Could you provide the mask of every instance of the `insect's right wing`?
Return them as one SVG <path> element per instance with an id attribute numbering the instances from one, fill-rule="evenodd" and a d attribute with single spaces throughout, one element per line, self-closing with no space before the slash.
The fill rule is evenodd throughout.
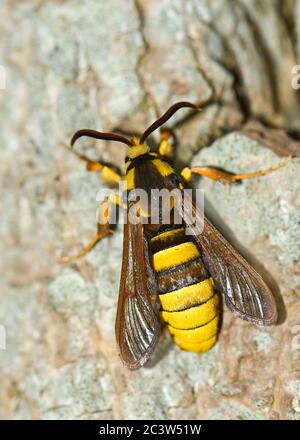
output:
<path id="1" fill-rule="evenodd" d="M 127 215 L 127 221 L 124 226 L 123 257 L 118 306 L 116 322 L 116 336 L 121 358 L 123 362 L 128 368 L 133 369 L 141 367 L 150 357 L 155 347 L 159 337 L 160 329 L 160 325 L 158 317 L 159 307 L 155 276 L 150 261 L 147 241 L 142 223 L 132 224 Z"/>
<path id="2" fill-rule="evenodd" d="M 217 287 L 222 292 L 226 304 L 231 311 L 243 319 L 257 324 L 268 325 L 275 323 L 277 319 L 277 312 L 275 300 L 270 290 L 262 278 L 251 266 L 228 242 L 214 226 L 204 217 L 203 231 L 200 232 L 194 224 L 194 219 L 203 215 L 198 207 L 190 199 L 188 204 L 182 204 L 182 210 L 181 214 L 186 225 L 191 231 L 201 251 L 201 256 Z"/>

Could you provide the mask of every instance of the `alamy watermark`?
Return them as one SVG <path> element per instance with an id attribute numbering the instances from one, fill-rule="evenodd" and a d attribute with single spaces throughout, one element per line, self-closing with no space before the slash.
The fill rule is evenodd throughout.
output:
<path id="1" fill-rule="evenodd" d="M 300 88 L 300 64 L 298 65 L 294 65 L 291 70 L 292 77 L 291 84 L 292 88 L 295 90 L 299 90 Z"/>
<path id="2" fill-rule="evenodd" d="M 166 188 L 145 190 L 138 188 L 128 191 L 124 190 L 124 182 L 120 182 L 118 191 L 114 191 L 108 188 L 100 189 L 97 194 L 96 199 L 100 204 L 96 216 L 98 224 L 106 224 L 107 222 L 112 225 L 128 221 L 132 224 L 136 224 L 140 222 L 144 224 L 160 225 L 177 224 L 175 225 L 185 224 L 185 233 L 189 235 L 202 233 L 204 224 L 204 191 L 201 189 L 182 189 L 175 188 L 170 190 Z M 107 210 L 104 214 L 102 200 L 110 201 L 116 201 L 121 209 L 126 209 L 129 215 L 125 216 L 118 215 L 117 210 L 113 208 L 114 202 L 107 206 Z"/>

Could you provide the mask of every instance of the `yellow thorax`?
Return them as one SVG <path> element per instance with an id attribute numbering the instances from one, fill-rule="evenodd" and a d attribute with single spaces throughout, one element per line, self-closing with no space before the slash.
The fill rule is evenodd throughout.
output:
<path id="1" fill-rule="evenodd" d="M 128 158 L 133 159 L 149 152 L 150 150 L 150 148 L 145 144 L 140 144 L 138 138 L 133 138 L 132 143 L 133 141 L 133 146 L 129 148 L 128 154 Z"/>

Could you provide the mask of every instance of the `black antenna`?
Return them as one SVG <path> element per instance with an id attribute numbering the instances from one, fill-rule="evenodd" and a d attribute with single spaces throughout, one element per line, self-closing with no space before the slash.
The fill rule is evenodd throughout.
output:
<path id="1" fill-rule="evenodd" d="M 195 105 L 189 102 L 182 101 L 177 103 L 173 105 L 158 119 L 146 129 L 140 138 L 140 143 L 142 144 L 151 133 L 169 120 L 174 114 L 176 112 L 180 109 L 185 107 L 186 108 L 192 108 L 196 110 L 199 108 Z"/>
<path id="2" fill-rule="evenodd" d="M 106 140 L 120 142 L 125 144 L 129 146 L 132 146 L 132 142 L 130 140 L 123 136 L 112 133 L 100 132 L 95 130 L 87 129 L 81 129 L 83 130 L 78 130 L 73 136 L 71 140 L 71 146 L 73 147 L 74 144 L 80 137 L 85 136 L 101 140 Z"/>

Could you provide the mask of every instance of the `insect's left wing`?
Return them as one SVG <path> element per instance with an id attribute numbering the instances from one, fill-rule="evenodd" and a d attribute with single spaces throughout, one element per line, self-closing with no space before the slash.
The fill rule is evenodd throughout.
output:
<path id="1" fill-rule="evenodd" d="M 123 256 L 118 306 L 116 322 L 116 336 L 121 358 L 124 363 L 128 368 L 133 369 L 141 367 L 150 357 L 155 347 L 159 337 L 160 327 L 158 316 L 159 308 L 157 293 L 155 276 L 150 261 L 147 241 L 142 223 L 131 224 L 127 215 L 127 221 L 124 225 Z"/>
<path id="2" fill-rule="evenodd" d="M 251 266 L 229 243 L 213 225 L 204 217 L 204 224 L 203 231 L 199 232 L 194 224 L 194 219 L 202 214 L 196 205 L 190 199 L 187 204 L 183 203 L 181 215 L 187 227 L 189 227 L 201 252 L 201 256 L 218 289 L 222 292 L 226 304 L 231 311 L 243 319 L 261 325 L 269 325 L 275 323 L 277 319 L 277 312 L 275 300 L 270 290 L 262 278 Z"/>

